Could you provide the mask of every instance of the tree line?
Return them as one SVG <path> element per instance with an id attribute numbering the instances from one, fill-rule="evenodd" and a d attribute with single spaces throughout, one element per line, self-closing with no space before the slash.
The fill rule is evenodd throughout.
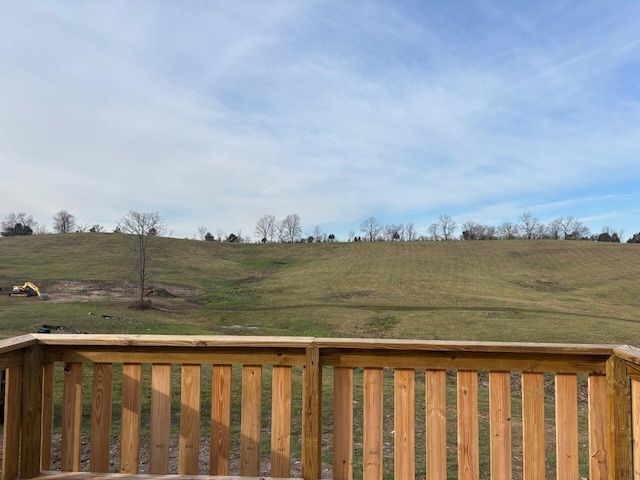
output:
<path id="1" fill-rule="evenodd" d="M 442 214 L 421 233 L 413 222 L 406 224 L 383 224 L 373 216 L 366 218 L 360 225 L 359 231 L 351 230 L 343 241 L 424 241 L 542 239 L 584 240 L 620 243 L 624 232 L 605 226 L 597 233 L 591 233 L 582 221 L 571 216 L 559 216 L 548 222 L 541 221 L 530 212 L 526 212 L 520 215 L 517 222 L 506 221 L 499 225 L 490 225 L 468 220 L 459 225 L 449 214 Z M 243 236 L 241 230 L 227 234 L 219 227 L 214 235 L 205 227 L 199 227 L 195 238 L 202 240 L 235 243 L 249 243 L 253 241 L 264 243 L 315 243 L 340 241 L 333 233 L 324 233 L 319 225 L 309 233 L 303 233 L 300 215 L 293 213 L 280 220 L 270 214 L 265 214 L 257 220 L 254 231 L 254 237 Z M 0 236 L 16 236 L 48 233 L 46 227 L 35 222 L 32 216 L 23 212 L 8 214 L 0 224 Z M 97 224 L 79 224 L 74 215 L 65 210 L 61 210 L 53 216 L 53 232 L 58 233 L 87 232 L 104 232 L 105 228 Z M 628 239 L 626 243 L 640 243 L 640 231 Z M 113 232 L 121 231 L 120 223 Z"/>

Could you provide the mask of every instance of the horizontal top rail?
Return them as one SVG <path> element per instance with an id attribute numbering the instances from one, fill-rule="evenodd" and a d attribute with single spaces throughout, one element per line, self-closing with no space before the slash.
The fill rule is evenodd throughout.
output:
<path id="1" fill-rule="evenodd" d="M 506 343 L 500 342 L 444 341 L 387 339 L 332 338 L 273 336 L 203 336 L 181 335 L 131 335 L 109 334 L 33 334 L 0 341 L 0 352 L 3 348 L 3 343 L 7 342 L 7 347 L 17 343 L 16 349 L 25 346 L 27 341 L 46 345 L 87 347 L 91 346 L 190 347 L 273 347 L 296 348 L 312 347 L 338 349 L 415 350 L 437 352 L 464 352 L 475 353 L 492 352 L 526 354 L 553 354 L 606 356 L 613 354 L 615 349 L 640 351 L 626 346 L 603 344 L 534 343 L 528 342 L 518 342 Z"/>

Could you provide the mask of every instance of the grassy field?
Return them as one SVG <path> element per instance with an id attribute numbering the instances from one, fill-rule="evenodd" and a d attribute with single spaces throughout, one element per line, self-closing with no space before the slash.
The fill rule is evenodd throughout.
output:
<path id="1" fill-rule="evenodd" d="M 3 338 L 36 330 L 43 324 L 62 326 L 68 331 L 97 333 L 254 334 L 510 341 L 613 343 L 640 345 L 638 279 L 640 248 L 636 245 L 565 241 L 512 241 L 286 244 L 230 244 L 166 238 L 155 238 L 148 285 L 156 287 L 156 296 L 150 299 L 159 309 L 140 311 L 129 308 L 135 292 L 128 237 L 121 234 L 79 234 L 0 238 L 0 319 Z M 50 295 L 48 301 L 5 296 L 11 287 L 30 280 Z"/>

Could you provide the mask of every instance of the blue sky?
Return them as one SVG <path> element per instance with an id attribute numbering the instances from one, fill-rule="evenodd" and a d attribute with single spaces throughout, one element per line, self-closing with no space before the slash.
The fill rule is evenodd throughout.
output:
<path id="1" fill-rule="evenodd" d="M 300 215 L 304 234 L 318 227 L 343 239 L 371 215 L 383 224 L 414 223 L 419 235 L 443 213 L 462 223 L 469 220 L 497 226 L 528 211 L 544 223 L 562 215 L 580 219 L 596 234 L 606 225 L 630 236 L 640 228 L 640 1 L 357 1 L 105 1 L 49 2 L 0 0 L 0 216 L 25 211 L 51 230 L 53 214 L 65 208 L 81 224 L 101 224 L 109 230 L 130 210 L 160 212 L 174 237 L 193 237 L 200 226 L 253 238 L 256 221 L 264 215 Z"/>

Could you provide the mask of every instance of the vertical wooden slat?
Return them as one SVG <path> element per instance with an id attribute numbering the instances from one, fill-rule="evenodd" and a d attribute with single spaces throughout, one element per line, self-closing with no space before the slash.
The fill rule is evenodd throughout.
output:
<path id="1" fill-rule="evenodd" d="M 106 473 L 109 471 L 110 459 L 110 446 L 112 395 L 112 388 L 113 368 L 112 364 L 100 363 L 94 363 L 93 368 L 92 397 L 92 414 L 90 464 L 91 471 Z"/>
<path id="2" fill-rule="evenodd" d="M 322 371 L 320 363 L 320 351 L 318 347 L 310 346 L 306 348 L 305 366 L 303 372 L 303 427 L 302 431 L 303 441 L 302 452 L 303 474 L 304 480 L 315 480 L 320 478 L 321 472 L 322 399 Z"/>
<path id="3" fill-rule="evenodd" d="M 122 386 L 121 442 L 120 443 L 120 473 L 137 474 L 138 470 L 140 447 L 141 401 L 141 392 L 142 364 L 135 364 L 127 363 L 123 365 Z"/>
<path id="4" fill-rule="evenodd" d="M 151 407 L 150 430 L 150 447 L 149 474 L 169 474 L 169 453 L 171 410 L 171 364 L 153 364 L 151 376 Z"/>
<path id="5" fill-rule="evenodd" d="M 61 467 L 62 471 L 79 471 L 80 467 L 81 441 L 82 395 L 83 363 L 66 363 L 64 369 L 63 392 L 63 415 L 61 449 Z"/>
<path id="6" fill-rule="evenodd" d="M 606 418 L 606 378 L 604 375 L 590 374 L 588 380 L 589 451 L 589 476 L 590 480 L 607 480 L 607 465 L 606 442 L 607 433 Z"/>
<path id="7" fill-rule="evenodd" d="M 640 381 L 633 379 L 631 381 L 631 400 L 632 422 L 632 454 L 633 476 L 633 480 L 640 480 Z M 606 430 L 603 424 L 602 431 Z M 598 477 L 590 477 L 594 479 Z"/>
<path id="8" fill-rule="evenodd" d="M 42 470 L 51 470 L 52 466 L 52 452 L 53 430 L 53 407 L 54 385 L 54 362 L 45 362 L 43 366 L 42 410 L 41 445 L 41 461 L 40 465 Z"/>
<path id="9" fill-rule="evenodd" d="M 334 367 L 334 396 L 333 415 L 334 427 L 333 450 L 333 476 L 334 480 L 352 480 L 353 476 L 353 369 L 349 367 Z"/>
<path id="10" fill-rule="evenodd" d="M 230 365 L 214 365 L 212 368 L 212 394 L 211 417 L 211 438 L 210 461 L 210 475 L 229 475 L 230 436 L 231 396 L 231 386 L 232 370 Z"/>
<path id="11" fill-rule="evenodd" d="M 291 423 L 292 368 L 289 366 L 274 366 L 272 377 L 272 401 L 271 424 L 271 477 L 290 477 Z"/>
<path id="12" fill-rule="evenodd" d="M 623 360 L 615 356 L 611 356 L 606 362 L 607 390 L 608 453 L 607 453 L 609 479 L 624 480 L 629 480 L 630 444 L 628 422 L 629 405 L 628 400 L 628 384 L 626 364 Z"/>
<path id="13" fill-rule="evenodd" d="M 394 428 L 395 432 L 394 439 L 394 466 L 395 478 L 403 478 L 410 479 L 415 478 L 415 371 L 412 369 L 395 369 L 394 402 Z"/>
<path id="14" fill-rule="evenodd" d="M 545 480 L 546 470 L 544 420 L 544 378 L 542 373 L 534 372 L 522 372 L 522 411 L 523 433 L 523 480 Z"/>
<path id="15" fill-rule="evenodd" d="M 363 478 L 366 480 L 379 480 L 383 478 L 383 368 L 365 368 L 363 382 L 364 399 L 363 444 Z"/>
<path id="16" fill-rule="evenodd" d="M 41 347 L 36 344 L 25 349 L 23 357 L 22 390 L 21 432 L 20 457 L 20 476 L 25 479 L 34 478 L 40 474 L 40 457 L 41 445 L 40 441 L 42 421 L 41 417 L 42 397 L 42 370 L 43 352 Z"/>
<path id="17" fill-rule="evenodd" d="M 190 365 L 184 364 L 182 368 L 181 397 L 180 432 L 178 473 L 181 475 L 197 475 L 199 468 L 200 419 L 200 379 L 201 369 L 200 365 Z"/>
<path id="18" fill-rule="evenodd" d="M 479 442 L 478 419 L 478 375 L 476 371 L 458 371 L 457 401 L 458 411 L 458 478 L 465 479 L 479 479 Z"/>
<path id="19" fill-rule="evenodd" d="M 262 367 L 258 365 L 243 365 L 242 384 L 242 403 L 241 424 L 241 443 L 240 476 L 258 476 L 260 473 L 260 444 L 261 422 L 261 413 Z"/>
<path id="20" fill-rule="evenodd" d="M 435 480 L 447 480 L 447 455 L 446 446 L 447 442 L 446 419 L 446 370 L 427 370 L 425 374 L 426 394 L 426 462 L 427 478 Z"/>
<path id="21" fill-rule="evenodd" d="M 2 465 L 2 480 L 11 480 L 19 476 L 19 471 L 20 436 L 21 430 L 20 423 L 22 403 L 21 405 L 22 389 L 22 366 L 17 366 L 6 369 L 5 378 L 5 407 L 3 448 Z"/>
<path id="22" fill-rule="evenodd" d="M 556 464 L 557 478 L 578 478 L 578 430 L 577 375 L 566 373 L 557 373 L 555 377 L 556 409 Z"/>
<path id="23" fill-rule="evenodd" d="M 492 480 L 506 480 L 512 478 L 512 465 L 511 402 L 510 372 L 500 372 L 496 371 L 489 374 L 490 390 L 490 444 L 491 476 Z"/>

